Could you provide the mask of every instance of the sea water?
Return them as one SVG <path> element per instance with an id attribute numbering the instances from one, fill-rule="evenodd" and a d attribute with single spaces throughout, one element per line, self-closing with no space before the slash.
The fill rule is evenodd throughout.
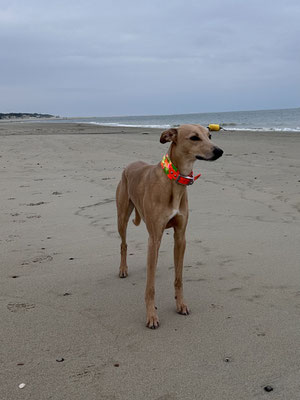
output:
<path id="1" fill-rule="evenodd" d="M 194 124 L 200 124 L 206 126 L 209 124 L 220 124 L 224 129 L 233 130 L 277 131 L 291 131 L 300 132 L 300 108 L 292 109 L 263 110 L 255 111 L 245 111 L 225 112 L 203 113 L 180 114 L 170 115 L 155 115 L 135 116 L 101 117 L 79 118 L 68 118 L 62 122 L 83 122 L 87 123 L 111 126 L 115 126 L 163 128 L 167 128 L 189 123 Z"/>

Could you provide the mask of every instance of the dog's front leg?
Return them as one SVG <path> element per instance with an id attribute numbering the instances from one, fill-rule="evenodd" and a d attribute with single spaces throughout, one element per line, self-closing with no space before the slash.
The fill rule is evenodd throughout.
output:
<path id="1" fill-rule="evenodd" d="M 146 322 L 146 326 L 152 329 L 156 329 L 159 325 L 159 321 L 156 310 L 155 303 L 155 276 L 158 257 L 159 247 L 160 249 L 161 236 L 155 235 L 150 235 L 148 241 L 147 267 L 147 280 L 145 294 L 146 309 L 147 317 Z"/>
<path id="2" fill-rule="evenodd" d="M 189 315 L 189 310 L 187 306 L 184 301 L 183 294 L 183 286 L 182 282 L 183 268 L 183 263 L 186 244 L 185 235 L 185 228 L 180 228 L 174 227 L 174 256 L 175 278 L 174 284 L 175 292 L 176 308 L 177 312 L 183 315 Z"/>

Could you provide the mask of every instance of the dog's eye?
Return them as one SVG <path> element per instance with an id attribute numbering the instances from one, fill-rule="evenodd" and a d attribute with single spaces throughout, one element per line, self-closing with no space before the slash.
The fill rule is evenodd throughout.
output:
<path id="1" fill-rule="evenodd" d="M 210 135 L 212 134 L 209 134 L 209 138 L 210 140 L 212 136 Z"/>
<path id="2" fill-rule="evenodd" d="M 190 140 L 197 141 L 201 141 L 201 140 L 198 136 L 194 135 L 195 136 L 190 137 Z"/>

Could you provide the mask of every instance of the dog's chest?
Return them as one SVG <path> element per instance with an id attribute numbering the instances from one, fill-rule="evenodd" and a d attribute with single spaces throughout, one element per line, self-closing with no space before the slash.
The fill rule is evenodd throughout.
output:
<path id="1" fill-rule="evenodd" d="M 168 221 L 169 221 L 176 216 L 181 215 L 182 215 L 182 212 L 187 204 L 186 199 L 187 201 L 185 192 L 182 193 L 182 188 L 176 186 L 181 186 L 176 184 L 175 183 L 175 188 L 173 188 L 173 190 L 170 196 L 169 205 L 167 213 L 167 217 Z"/>
<path id="2" fill-rule="evenodd" d="M 179 214 L 179 210 L 177 209 L 173 209 L 170 215 L 168 216 L 168 220 L 170 220 L 174 217 Z"/>

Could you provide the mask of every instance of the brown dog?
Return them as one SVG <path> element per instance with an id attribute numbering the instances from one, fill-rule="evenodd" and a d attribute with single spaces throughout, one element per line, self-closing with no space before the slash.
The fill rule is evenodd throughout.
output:
<path id="1" fill-rule="evenodd" d="M 135 207 L 135 215 L 134 224 L 138 226 L 142 218 L 146 225 L 149 235 L 147 261 L 147 281 L 145 295 L 147 317 L 146 322 L 147 327 L 154 329 L 160 326 L 155 305 L 155 275 L 159 248 L 164 230 L 173 227 L 174 231 L 174 238 L 175 294 L 177 312 L 184 315 L 190 314 L 183 297 L 183 287 L 182 282 L 183 262 L 186 243 L 185 232 L 188 220 L 188 202 L 186 186 L 193 183 L 195 179 L 192 174 L 193 165 L 196 160 L 214 161 L 223 155 L 223 151 L 210 141 L 211 136 L 207 128 L 200 125 L 183 125 L 178 128 L 165 131 L 161 134 L 160 143 L 172 142 L 167 155 L 158 165 L 150 165 L 140 161 L 128 165 L 123 172 L 121 180 L 118 185 L 116 195 L 118 218 L 118 229 L 121 239 L 121 259 L 119 275 L 122 279 L 128 275 L 126 233 L 129 217 Z"/>

